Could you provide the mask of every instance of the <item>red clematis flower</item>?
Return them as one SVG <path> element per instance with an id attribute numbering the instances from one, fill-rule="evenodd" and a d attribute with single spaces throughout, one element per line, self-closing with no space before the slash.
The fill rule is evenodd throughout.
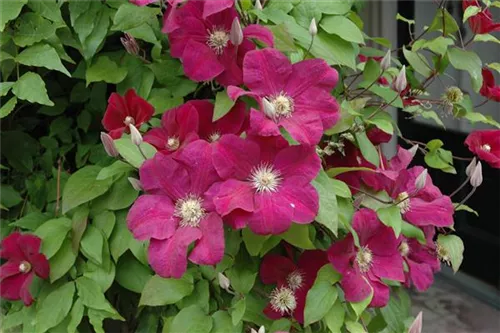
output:
<path id="1" fill-rule="evenodd" d="M 2 240 L 1 244 L 0 257 L 8 260 L 0 268 L 0 297 L 13 301 L 22 299 L 25 305 L 29 306 L 33 303 L 33 299 L 29 289 L 35 274 L 43 279 L 48 279 L 50 270 L 48 259 L 40 251 L 41 239 L 34 235 L 26 234 L 22 234 L 18 232 L 14 232 Z"/>
<path id="2" fill-rule="evenodd" d="M 260 269 L 260 275 L 261 279 L 264 284 L 276 284 L 277 286 L 272 292 L 270 296 L 270 302 L 264 310 L 264 313 L 271 319 L 276 320 L 285 317 L 294 317 L 301 325 L 304 321 L 304 311 L 307 293 L 314 283 L 319 269 L 329 263 L 326 252 L 319 250 L 309 250 L 302 253 L 299 258 L 297 264 L 290 258 L 274 254 L 266 255 L 263 259 Z"/>
<path id="3" fill-rule="evenodd" d="M 500 168 L 500 130 L 482 130 L 478 131 L 475 131 L 468 135 L 464 143 L 468 146 L 469 150 L 479 157 L 482 160 L 486 161 L 491 167 L 496 168 Z"/>
<path id="4" fill-rule="evenodd" d="M 500 102 L 500 85 L 495 85 L 495 80 L 492 71 L 486 68 L 482 69 L 483 84 L 480 90 L 480 94 L 485 97 L 489 99 L 493 100 L 497 102 Z"/>
<path id="5" fill-rule="evenodd" d="M 488 8 L 484 8 L 476 15 L 472 16 L 468 19 L 471 30 L 476 34 L 487 34 L 496 31 L 500 31 L 500 23 L 493 23 L 491 12 Z M 464 12 L 468 7 L 473 6 L 482 7 L 477 0 L 463 0 L 462 4 Z"/>
<path id="6" fill-rule="evenodd" d="M 128 132 L 129 124 L 139 127 L 144 123 L 150 120 L 154 113 L 154 109 L 153 106 L 136 94 L 135 89 L 129 89 L 123 97 L 117 93 L 112 93 L 108 100 L 108 105 L 102 121 L 104 128 L 108 131 L 110 136 L 114 139 L 120 138 L 124 132 Z"/>

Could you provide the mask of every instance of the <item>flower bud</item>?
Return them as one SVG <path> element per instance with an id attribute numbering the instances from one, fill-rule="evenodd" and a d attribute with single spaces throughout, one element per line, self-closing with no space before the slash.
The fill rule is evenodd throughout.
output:
<path id="1" fill-rule="evenodd" d="M 381 68 L 385 71 L 389 68 L 390 68 L 391 62 L 391 50 L 388 50 L 386 54 L 384 56 L 380 63 Z"/>
<path id="2" fill-rule="evenodd" d="M 132 55 L 138 55 L 140 50 L 138 43 L 132 35 L 128 33 L 124 33 L 124 37 L 119 38 L 127 53 L 128 53 Z"/>
<path id="3" fill-rule="evenodd" d="M 261 326 L 257 332 L 254 328 L 251 328 L 250 333 L 265 333 L 265 327 L 263 326 Z"/>
<path id="4" fill-rule="evenodd" d="M 100 136 L 101 140 L 102 143 L 107 154 L 112 157 L 116 157 L 120 154 L 119 153 L 114 143 L 114 141 L 111 136 L 104 132 L 101 132 Z"/>
<path id="5" fill-rule="evenodd" d="M 309 28 L 309 34 L 313 37 L 317 35 L 318 31 L 318 30 L 315 18 L 312 18 Z"/>
<path id="6" fill-rule="evenodd" d="M 417 151 L 418 151 L 419 146 L 416 144 L 417 145 L 413 145 L 408 151 L 413 157 L 415 156 Z"/>
<path id="7" fill-rule="evenodd" d="M 262 101 L 263 107 L 263 111 L 266 116 L 272 119 L 274 119 L 276 112 L 274 105 L 266 98 L 263 98 Z"/>
<path id="8" fill-rule="evenodd" d="M 422 189 L 425 187 L 428 173 L 428 169 L 424 169 L 416 179 L 415 182 L 415 187 L 417 191 Z"/>
<path id="9" fill-rule="evenodd" d="M 422 311 L 420 311 L 413 323 L 411 325 L 408 331 L 408 333 L 421 333 L 422 331 L 422 319 L 423 315 Z"/>
<path id="10" fill-rule="evenodd" d="M 476 167 L 477 163 L 476 158 L 474 157 L 467 167 L 465 173 L 466 171 L 466 174 L 469 178 L 472 174 L 472 173 Z"/>
<path id="11" fill-rule="evenodd" d="M 129 124 L 129 127 L 131 136 L 131 140 L 134 144 L 138 146 L 141 144 L 142 144 L 143 140 L 142 136 L 139 131 L 133 124 Z"/>
<path id="12" fill-rule="evenodd" d="M 219 272 L 218 274 L 219 286 L 223 289 L 227 291 L 229 290 L 230 285 L 230 281 L 224 274 Z"/>
<path id="13" fill-rule="evenodd" d="M 255 9 L 258 10 L 262 11 L 263 9 L 262 5 L 260 0 L 256 0 L 255 3 Z"/>
<path id="14" fill-rule="evenodd" d="M 480 161 L 478 161 L 476 166 L 474 170 L 471 175 L 470 182 L 472 186 L 476 188 L 480 186 L 481 185 L 483 180 L 482 171 L 482 166 Z"/>
<path id="15" fill-rule="evenodd" d="M 406 89 L 407 85 L 406 72 L 406 68 L 404 64 L 403 67 L 401 69 L 394 82 L 394 89 L 400 93 Z"/>
<path id="16" fill-rule="evenodd" d="M 131 177 L 128 177 L 128 180 L 133 188 L 137 191 L 142 191 L 143 189 L 141 184 L 139 180 L 135 178 Z"/>
<path id="17" fill-rule="evenodd" d="M 238 18 L 235 18 L 232 23 L 230 34 L 230 40 L 233 45 L 238 46 L 243 42 L 243 32 Z"/>

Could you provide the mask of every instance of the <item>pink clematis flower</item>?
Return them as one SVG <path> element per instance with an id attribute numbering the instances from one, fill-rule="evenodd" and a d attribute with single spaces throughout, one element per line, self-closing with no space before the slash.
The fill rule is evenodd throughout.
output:
<path id="1" fill-rule="evenodd" d="M 408 270 L 405 274 L 406 278 L 405 284 L 408 289 L 412 283 L 418 291 L 425 291 L 432 285 L 434 278 L 434 274 L 440 270 L 440 263 L 436 253 L 436 246 L 433 240 L 435 233 L 435 227 L 422 227 L 423 230 L 426 237 L 426 244 L 422 244 L 413 238 L 407 238 L 401 235 L 401 242 L 399 246 L 400 253 L 406 263 Z"/>
<path id="2" fill-rule="evenodd" d="M 277 50 L 271 49 L 250 51 L 244 59 L 243 68 L 244 82 L 251 92 L 232 86 L 228 88 L 229 96 L 234 100 L 243 95 L 249 95 L 257 99 L 261 105 L 261 112 L 251 109 L 250 120 L 250 132 L 263 136 L 280 136 L 280 127 L 284 127 L 297 142 L 304 144 L 314 145 L 319 142 L 324 131 L 332 127 L 337 121 L 339 117 L 337 100 L 330 94 L 338 81 L 338 72 L 321 59 L 312 59 L 299 62 L 292 65 L 286 56 Z M 270 107 L 264 107 L 262 99 L 266 98 Z"/>
<path id="3" fill-rule="evenodd" d="M 140 196 L 131 208 L 127 217 L 128 227 L 137 240 L 150 240 L 148 255 L 149 262 L 156 273 L 163 277 L 169 277 L 180 278 L 187 269 L 187 259 L 196 264 L 205 265 L 216 265 L 224 256 L 224 236 L 222 219 L 216 212 L 206 193 L 210 186 L 220 180 L 212 164 L 211 147 L 207 141 L 197 140 L 186 146 L 182 152 L 173 157 L 157 153 L 154 158 L 145 162 L 140 170 L 140 182 L 147 194 Z M 195 241 L 194 249 L 187 255 L 188 246 Z"/>
<path id="4" fill-rule="evenodd" d="M 405 280 L 403 268 L 403 261 L 398 249 L 399 242 L 396 238 L 392 229 L 382 224 L 373 210 L 364 208 L 354 213 L 352 226 L 359 237 L 360 249 L 355 246 L 352 234 L 348 235 L 344 240 L 334 243 L 328 250 L 328 257 L 334 268 L 343 275 L 340 283 L 345 295 L 345 299 L 350 302 L 359 302 L 367 298 L 373 290 L 373 296 L 370 307 L 383 307 L 388 303 L 390 290 L 388 286 L 383 283 L 381 279 L 386 279 L 403 282 Z"/>
<path id="5" fill-rule="evenodd" d="M 254 38 L 263 42 L 269 46 L 273 46 L 273 36 L 269 30 L 259 25 L 249 25 L 243 29 L 243 42 L 238 46 L 233 45 L 230 39 L 230 34 L 233 21 L 238 17 L 236 9 L 232 7 L 206 17 L 202 14 L 204 7 L 208 2 L 200 1 L 190 1 L 177 10 L 178 14 L 181 18 L 179 22 L 179 29 L 172 31 L 169 35 L 172 56 L 181 59 L 186 76 L 192 80 L 198 82 L 216 79 L 218 83 L 224 86 L 241 84 L 243 80 L 242 65 L 245 54 L 256 47 L 249 39 Z"/>
<path id="6" fill-rule="evenodd" d="M 317 191 L 310 183 L 316 176 L 320 169 L 320 160 L 315 151 L 314 147 L 304 146 L 288 146 L 282 137 L 267 138 L 263 137 L 243 139 L 234 135 L 229 134 L 221 137 L 213 152 L 213 162 L 218 173 L 225 181 L 212 189 L 214 203 L 217 210 L 233 228 L 241 229 L 246 225 L 254 232 L 262 235 L 283 233 L 289 228 L 292 222 L 303 224 L 311 223 L 317 214 L 319 202 Z"/>
<path id="7" fill-rule="evenodd" d="M 496 168 L 500 168 L 500 130 L 480 130 L 472 132 L 466 139 L 465 143 L 468 147 L 470 151 L 476 155 L 482 160 L 486 161 L 491 167 Z"/>
<path id="8" fill-rule="evenodd" d="M 30 306 L 33 302 L 33 298 L 30 292 L 30 286 L 35 275 L 43 279 L 48 279 L 50 270 L 49 263 L 45 255 L 40 252 L 41 239 L 35 235 L 25 234 L 21 234 L 18 232 L 14 232 L 2 240 L 1 244 L 0 257 L 7 260 L 0 268 L 0 296 L 5 299 L 13 301 L 22 300 L 26 306 Z"/>
<path id="9" fill-rule="evenodd" d="M 264 312 L 270 319 L 277 320 L 283 317 L 294 317 L 299 323 L 303 324 L 304 320 L 304 311 L 307 293 L 314 283 L 319 269 L 329 263 L 326 252 L 319 250 L 309 250 L 302 252 L 296 265 L 292 259 L 284 256 L 273 254 L 266 255 L 263 259 L 260 268 L 260 276 L 263 283 L 276 285 L 270 296 L 270 302 L 264 310 Z"/>
<path id="10" fill-rule="evenodd" d="M 492 71 L 486 68 L 482 69 L 483 84 L 480 90 L 480 94 L 488 99 L 498 102 L 500 102 L 500 85 L 496 85 L 494 77 Z"/>
<path id="11" fill-rule="evenodd" d="M 472 31 L 476 34 L 486 34 L 497 31 L 500 31 L 500 23 L 493 22 L 492 18 L 492 14 L 488 8 L 484 8 L 476 15 L 472 16 L 468 19 L 469 25 Z M 463 0 L 462 4 L 464 12 L 468 7 L 473 6 L 482 7 L 477 0 Z"/>
<path id="12" fill-rule="evenodd" d="M 108 101 L 108 105 L 103 118 L 102 123 L 105 128 L 113 139 L 117 139 L 121 137 L 123 133 L 129 131 L 129 124 L 135 125 L 138 128 L 144 123 L 150 120 L 154 113 L 154 109 L 153 106 L 136 94 L 135 90 L 129 89 L 124 96 L 121 96 L 117 93 L 112 93 Z"/>

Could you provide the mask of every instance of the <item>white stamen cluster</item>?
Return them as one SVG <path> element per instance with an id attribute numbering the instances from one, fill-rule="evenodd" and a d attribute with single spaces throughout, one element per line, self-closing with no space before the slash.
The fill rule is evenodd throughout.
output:
<path id="1" fill-rule="evenodd" d="M 208 138 L 210 142 L 215 142 L 220 139 L 221 135 L 220 132 L 216 131 L 211 134 L 210 134 Z"/>
<path id="2" fill-rule="evenodd" d="M 293 290 L 287 287 L 283 286 L 274 289 L 271 293 L 270 298 L 270 303 L 273 310 L 283 315 L 286 314 L 290 314 L 296 309 L 297 305 L 297 301 L 295 296 Z"/>
<path id="3" fill-rule="evenodd" d="M 263 163 L 257 167 L 252 170 L 251 174 L 249 179 L 253 186 L 257 192 L 275 192 L 280 184 L 282 179 L 279 172 L 274 169 L 272 165 L 267 163 Z"/>
<path id="4" fill-rule="evenodd" d="M 397 204 L 400 209 L 401 214 L 407 213 L 410 209 L 411 208 L 409 196 L 407 192 L 402 192 L 400 193 L 399 193 L 396 199 Z"/>
<path id="5" fill-rule="evenodd" d="M 368 247 L 364 247 L 358 250 L 356 257 L 356 262 L 361 272 L 363 273 L 367 272 L 370 268 L 372 263 L 373 256 L 371 251 Z"/>
<path id="6" fill-rule="evenodd" d="M 481 146 L 481 149 L 487 152 L 490 152 L 491 150 L 491 146 L 489 144 L 485 144 Z"/>
<path id="7" fill-rule="evenodd" d="M 210 31 L 209 29 L 208 33 L 207 44 L 217 55 L 221 55 L 226 47 L 230 39 L 230 37 L 229 33 L 225 30 L 224 29 L 215 27 Z"/>
<path id="8" fill-rule="evenodd" d="M 172 136 L 174 137 L 170 137 L 167 139 L 166 146 L 167 150 L 172 151 L 174 151 L 178 149 L 180 145 L 180 142 L 178 137 Z"/>
<path id="9" fill-rule="evenodd" d="M 280 92 L 278 95 L 267 97 L 267 98 L 273 107 L 273 113 L 271 116 L 272 119 L 276 121 L 282 118 L 286 118 L 291 117 L 294 110 L 294 103 L 293 99 L 284 92 Z"/>
<path id="10" fill-rule="evenodd" d="M 130 125 L 135 125 L 135 119 L 133 117 L 129 116 L 127 116 L 124 121 L 124 124 L 128 127 Z"/>
<path id="11" fill-rule="evenodd" d="M 23 273 L 27 273 L 31 271 L 31 265 L 30 263 L 26 261 L 22 261 L 19 266 L 19 272 Z"/>
<path id="12" fill-rule="evenodd" d="M 301 288 L 302 287 L 304 278 L 302 272 L 298 270 L 296 270 L 288 275 L 287 278 L 287 283 L 291 290 L 292 289 L 294 291 Z"/>
<path id="13" fill-rule="evenodd" d="M 400 254 L 404 257 L 408 256 L 409 252 L 410 252 L 410 248 L 407 242 L 403 240 L 399 247 L 399 250 Z"/>
<path id="14" fill-rule="evenodd" d="M 203 200 L 195 195 L 189 195 L 184 198 L 176 201 L 175 206 L 174 216 L 181 218 L 180 225 L 182 227 L 187 226 L 194 227 L 198 227 L 201 220 L 205 214 L 205 210 L 202 206 Z"/>

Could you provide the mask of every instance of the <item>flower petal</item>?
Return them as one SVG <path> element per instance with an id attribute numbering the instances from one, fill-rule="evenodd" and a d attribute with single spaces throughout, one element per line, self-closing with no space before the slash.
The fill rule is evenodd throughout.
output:
<path id="1" fill-rule="evenodd" d="M 213 111 L 213 105 L 207 101 L 190 101 L 183 104 L 164 113 L 161 120 L 162 127 L 166 132 L 169 137 L 176 137 L 182 142 L 188 134 L 199 131 L 199 112 L 212 109 Z"/>
<path id="2" fill-rule="evenodd" d="M 257 101 L 259 98 L 260 97 L 256 94 L 250 91 L 247 91 L 241 88 L 234 86 L 229 86 L 227 89 L 228 96 L 234 101 L 241 97 L 242 96 L 249 96 L 256 99 Z"/>
<path id="3" fill-rule="evenodd" d="M 411 260 L 406 260 L 409 268 L 409 274 L 412 282 L 416 289 L 421 292 L 426 291 L 432 284 L 434 280 L 434 273 L 431 267 L 424 263 L 418 263 Z"/>
<path id="4" fill-rule="evenodd" d="M 353 270 L 349 270 L 344 274 L 340 283 L 343 290 L 345 294 L 345 299 L 350 302 L 359 302 L 364 300 L 369 297 L 372 291 L 372 288 L 366 277 L 357 272 Z"/>
<path id="5" fill-rule="evenodd" d="M 270 303 L 264 308 L 263 312 L 267 317 L 273 320 L 277 320 L 284 317 L 280 312 L 275 311 L 272 307 Z"/>
<path id="6" fill-rule="evenodd" d="M 187 77 L 194 81 L 200 82 L 203 81 L 208 81 L 213 79 L 219 75 L 224 71 L 224 66 L 219 62 L 215 53 L 206 45 L 193 40 L 189 40 L 186 45 L 183 52 L 182 61 L 184 70 Z"/>
<path id="7" fill-rule="evenodd" d="M 317 87 L 330 92 L 336 86 L 338 79 L 338 72 L 327 64 L 325 60 L 321 59 L 310 59 L 298 62 L 292 65 L 292 72 L 284 90 L 291 96 L 294 98 L 300 95 L 311 87 Z"/>
<path id="8" fill-rule="evenodd" d="M 212 15 L 220 12 L 233 6 L 235 0 L 219 0 L 215 1 L 211 0 L 213 1 L 204 1 L 203 16 L 205 19 Z"/>
<path id="9" fill-rule="evenodd" d="M 290 205 L 282 205 L 280 196 L 275 193 L 260 193 L 254 196 L 255 207 L 254 212 L 248 220 L 248 225 L 253 232 L 260 235 L 276 234 L 280 234 L 288 230 L 292 222 L 294 210 Z"/>
<path id="10" fill-rule="evenodd" d="M 220 64 L 224 67 L 224 71 L 216 77 L 217 82 L 224 87 L 232 85 L 232 86 L 239 85 L 243 83 L 243 71 L 241 67 L 238 63 L 237 54 L 237 48 L 230 43 L 225 49 L 223 53 L 218 57 Z"/>
<path id="11" fill-rule="evenodd" d="M 383 256 L 373 255 L 373 259 L 372 264 L 370 269 L 373 274 L 380 278 L 384 278 L 390 280 L 404 282 L 405 279 L 404 274 L 403 265 L 403 261 L 401 255 L 396 251 L 395 254 L 391 256 Z"/>
<path id="12" fill-rule="evenodd" d="M 373 289 L 373 296 L 372 300 L 369 305 L 371 307 L 383 307 L 388 304 L 390 294 L 390 290 L 388 286 L 387 286 L 381 282 L 372 280 L 368 280 L 370 284 Z"/>
<path id="13" fill-rule="evenodd" d="M 274 46 L 274 38 L 272 33 L 270 30 L 263 26 L 258 24 L 253 24 L 246 26 L 243 30 L 243 34 L 245 38 L 254 38 L 264 43 L 269 47 L 273 48 Z"/>
<path id="14" fill-rule="evenodd" d="M 13 301 L 21 299 L 21 289 L 26 280 L 30 274 L 20 274 L 13 275 L 5 278 L 0 281 L 0 296 L 5 299 Z"/>
<path id="15" fill-rule="evenodd" d="M 226 134 L 221 137 L 218 143 L 213 149 L 213 163 L 217 171 L 221 178 L 226 179 L 233 178 L 241 180 L 246 180 L 249 176 L 252 170 L 259 162 L 260 150 L 258 145 L 252 141 L 246 140 L 232 134 Z"/>
<path id="16" fill-rule="evenodd" d="M 21 261 L 26 259 L 22 250 L 21 250 L 19 241 L 22 237 L 21 233 L 17 232 L 13 232 L 13 233 L 4 238 L 1 243 L 0 250 L 0 257 L 5 259 L 17 261 Z"/>
<path id="17" fill-rule="evenodd" d="M 350 233 L 346 238 L 340 241 L 333 243 L 327 251 L 328 255 L 328 259 L 334 268 L 338 271 L 343 274 L 347 274 L 352 268 L 351 261 L 356 255 L 356 247 L 355 249 L 353 238 Z"/>
<path id="18" fill-rule="evenodd" d="M 19 268 L 20 262 L 8 261 L 1 265 L 0 268 L 0 280 L 4 279 L 8 277 L 13 276 L 17 274 L 20 274 Z"/>
<path id="19" fill-rule="evenodd" d="M 454 222 L 453 219 L 454 208 L 449 196 L 442 196 L 430 202 L 428 202 L 418 198 L 410 198 L 410 210 L 402 216 L 405 220 L 417 226 L 423 226 L 430 225 L 438 227 L 447 227 L 452 226 Z"/>
<path id="20" fill-rule="evenodd" d="M 33 280 L 34 274 L 33 272 L 29 272 L 31 273 L 23 274 L 27 277 L 26 278 L 21 286 L 20 291 L 20 296 L 25 306 L 30 306 L 33 302 L 34 300 L 30 292 L 30 287 Z"/>
<path id="21" fill-rule="evenodd" d="M 245 84 L 249 89 L 263 97 L 280 93 L 284 88 L 292 72 L 292 66 L 286 56 L 278 50 L 272 49 L 264 49 L 262 50 L 256 50 L 248 52 L 244 60 L 243 66 L 244 70 L 244 80 Z"/>
<path id="22" fill-rule="evenodd" d="M 224 241 L 224 232 L 222 219 L 215 213 L 210 213 L 200 221 L 199 228 L 203 236 L 198 240 L 189 256 L 189 260 L 194 263 L 200 265 L 214 265 L 220 262 L 224 255 L 225 242 Z"/>
<path id="23" fill-rule="evenodd" d="M 298 176 L 302 177 L 308 181 L 312 181 L 317 175 L 321 167 L 321 161 L 318 155 L 317 155 L 315 147 L 311 146 L 295 145 L 284 149 L 279 152 L 278 153 L 274 161 L 274 166 L 281 174 L 285 178 L 294 176 Z"/>
<path id="24" fill-rule="evenodd" d="M 250 217 L 252 214 L 251 212 L 247 212 L 243 210 L 239 209 L 235 209 L 231 213 L 224 217 L 224 222 L 234 229 L 237 230 L 241 229 L 247 226 L 247 222 Z"/>
<path id="25" fill-rule="evenodd" d="M 330 92 L 315 87 L 311 87 L 295 98 L 294 97 L 295 109 L 303 113 L 310 113 L 317 114 L 320 118 L 322 122 L 323 128 L 325 130 L 329 129 L 335 125 L 340 117 L 339 106 L 337 102 Z"/>
<path id="26" fill-rule="evenodd" d="M 260 268 L 259 272 L 262 283 L 267 284 L 278 284 L 278 282 L 286 282 L 288 275 L 298 269 L 296 264 L 290 259 L 284 256 L 279 255 L 275 254 L 267 254 L 263 259 Z"/>
<path id="27" fill-rule="evenodd" d="M 305 273 L 306 285 L 312 285 L 317 277 L 317 273 L 324 265 L 328 264 L 328 256 L 326 251 L 318 250 L 305 250 L 301 255 L 298 260 L 298 264 L 299 269 Z"/>
<path id="28" fill-rule="evenodd" d="M 216 207 L 217 212 L 223 216 L 227 215 L 236 209 L 241 209 L 248 212 L 254 211 L 254 199 L 255 189 L 252 188 L 249 182 L 243 181 L 239 181 L 235 179 L 228 179 L 219 186 L 217 194 L 213 197 L 213 201 Z"/>
<path id="29" fill-rule="evenodd" d="M 265 116 L 263 112 L 260 112 L 252 108 L 250 112 L 250 127 L 248 131 L 250 135 L 267 136 L 280 136 L 281 134 L 278 125 L 273 121 Z"/>
<path id="30" fill-rule="evenodd" d="M 286 186 L 284 184 L 279 191 L 279 195 L 282 200 L 282 205 L 289 205 L 293 210 L 293 221 L 296 223 L 305 224 L 313 222 L 319 210 L 319 197 L 315 188 L 310 184 L 308 182 L 307 178 L 299 177 L 292 177 L 287 180 Z"/>
<path id="31" fill-rule="evenodd" d="M 323 134 L 323 126 L 322 121 L 320 117 L 317 113 L 307 112 L 302 112 L 297 109 L 290 118 L 284 118 L 280 120 L 279 125 L 283 126 L 295 140 L 302 144 L 307 145 L 313 145 L 318 144 Z"/>
<path id="32" fill-rule="evenodd" d="M 32 255 L 30 259 L 33 269 L 38 276 L 43 279 L 47 279 L 49 277 L 50 271 L 50 267 L 49 262 L 45 256 L 44 254 L 38 253 L 39 254 Z"/>

